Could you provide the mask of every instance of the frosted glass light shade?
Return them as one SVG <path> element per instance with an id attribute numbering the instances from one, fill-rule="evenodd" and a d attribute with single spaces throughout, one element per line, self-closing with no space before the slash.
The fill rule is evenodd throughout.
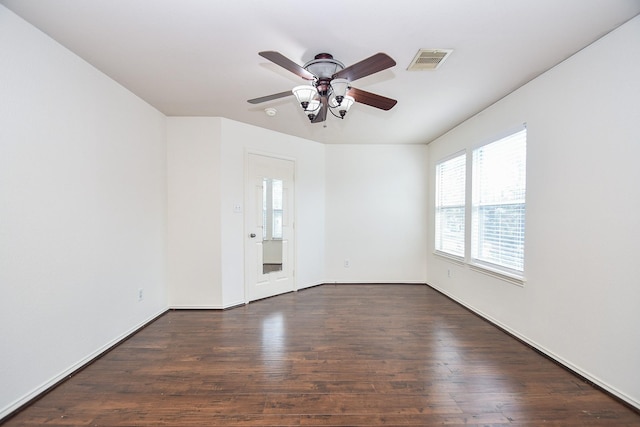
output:
<path id="1" fill-rule="evenodd" d="M 345 96 L 339 108 L 341 115 L 342 111 L 347 112 L 355 102 L 354 98 L 350 96 Z"/>
<path id="2" fill-rule="evenodd" d="M 345 79 L 333 79 L 331 82 L 332 93 L 334 98 L 336 101 L 336 105 L 340 105 L 345 96 L 348 89 L 349 82 Z"/>
<path id="3" fill-rule="evenodd" d="M 304 109 L 306 110 L 308 105 L 312 102 L 314 98 L 317 94 L 317 91 L 315 87 L 308 85 L 300 85 L 302 86 L 297 86 L 292 89 L 292 92 L 295 96 Z"/>
<path id="4" fill-rule="evenodd" d="M 316 111 L 320 106 L 320 101 L 316 99 L 314 99 L 309 102 L 308 107 L 304 110 L 308 112 Z"/>

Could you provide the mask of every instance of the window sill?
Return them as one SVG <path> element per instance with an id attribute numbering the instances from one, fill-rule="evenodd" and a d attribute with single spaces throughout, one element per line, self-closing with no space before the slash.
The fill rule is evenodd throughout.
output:
<path id="1" fill-rule="evenodd" d="M 449 254 L 444 252 L 438 251 L 437 250 L 433 252 L 433 254 L 442 258 L 446 259 L 446 260 L 462 266 L 463 265 L 465 265 L 464 259 L 461 257 Z"/>
<path id="2" fill-rule="evenodd" d="M 524 287 L 526 280 L 524 277 L 513 274 L 487 266 L 488 265 L 473 263 L 469 263 L 469 267 L 473 270 L 499 279 L 516 285 L 522 287 Z"/>

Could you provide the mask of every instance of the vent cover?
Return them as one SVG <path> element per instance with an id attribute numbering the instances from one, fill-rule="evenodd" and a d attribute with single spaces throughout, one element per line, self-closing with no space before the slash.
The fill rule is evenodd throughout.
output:
<path id="1" fill-rule="evenodd" d="M 411 71 L 434 70 L 440 67 L 446 59 L 453 51 L 452 49 L 420 49 L 410 64 L 407 70 Z"/>

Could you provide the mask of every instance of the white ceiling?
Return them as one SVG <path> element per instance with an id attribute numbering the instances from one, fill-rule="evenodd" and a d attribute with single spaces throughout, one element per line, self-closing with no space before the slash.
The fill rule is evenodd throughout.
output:
<path id="1" fill-rule="evenodd" d="M 325 143 L 427 143 L 640 13 L 640 0 L 396 0 L 390 1 L 354 0 L 326 0 L 317 4 L 296 0 L 53 0 L 0 0 L 3 4 L 168 116 L 218 116 Z M 245 100 L 284 91 L 306 81 L 260 57 L 258 51 L 275 50 L 301 65 L 318 53 L 328 52 L 347 66 L 379 52 L 385 52 L 397 61 L 397 66 L 353 82 L 354 87 L 399 100 L 390 112 L 357 103 L 343 121 L 329 115 L 325 124 L 310 124 L 292 96 L 254 106 Z M 437 71 L 406 71 L 419 48 L 454 49 L 452 54 Z M 273 118 L 264 113 L 266 107 L 275 107 L 279 113 Z"/>

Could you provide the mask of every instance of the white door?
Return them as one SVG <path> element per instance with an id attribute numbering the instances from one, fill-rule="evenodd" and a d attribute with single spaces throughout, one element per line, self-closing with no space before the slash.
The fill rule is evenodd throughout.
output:
<path id="1" fill-rule="evenodd" d="M 245 286 L 247 302 L 276 295 L 294 290 L 294 161 L 248 153 L 247 162 L 247 179 L 245 191 Z"/>

